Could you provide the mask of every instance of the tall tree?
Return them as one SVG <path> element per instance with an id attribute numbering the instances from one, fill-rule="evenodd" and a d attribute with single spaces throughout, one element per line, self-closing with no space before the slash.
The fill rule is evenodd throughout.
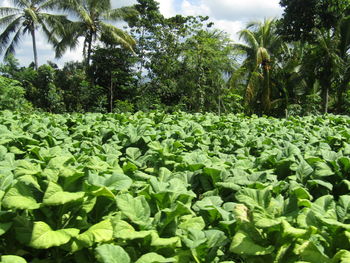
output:
<path id="1" fill-rule="evenodd" d="M 350 0 L 280 0 L 280 4 L 284 9 L 283 15 L 279 22 L 280 26 L 279 30 L 282 35 L 286 38 L 294 41 L 299 40 L 316 42 L 318 37 L 318 30 L 324 31 L 326 30 L 330 30 L 334 33 L 342 17 L 349 12 Z"/>
<path id="2" fill-rule="evenodd" d="M 88 74 L 90 78 L 94 80 L 94 85 L 100 86 L 103 90 L 108 102 L 108 111 L 113 113 L 114 105 L 117 100 L 122 100 L 133 99 L 135 92 L 134 88 L 136 83 L 136 77 L 133 71 L 133 67 L 135 63 L 136 57 L 130 55 L 130 51 L 119 48 L 110 47 L 108 48 L 98 48 L 94 49 L 91 58 L 91 66 L 89 67 Z"/>
<path id="3" fill-rule="evenodd" d="M 14 7 L 0 7 L 0 27 L 5 28 L 0 37 L 0 55 L 2 52 L 6 56 L 14 52 L 22 36 L 26 34 L 31 34 L 35 68 L 38 69 L 38 56 L 36 42 L 36 32 L 39 28 L 44 33 L 50 43 L 54 44 L 57 43 L 57 31 L 64 32 L 64 24 L 68 21 L 65 16 L 49 13 L 48 12 L 57 6 L 58 0 L 13 0 Z"/>
<path id="4" fill-rule="evenodd" d="M 227 88 L 228 75 L 232 72 L 236 62 L 234 56 L 235 55 L 231 41 L 225 33 L 217 30 L 200 30 L 192 36 L 188 38 L 185 42 L 181 56 L 181 65 L 182 71 L 178 78 L 178 89 L 183 95 L 181 102 L 185 104 L 189 110 L 204 112 L 205 111 L 216 111 L 220 114 L 225 106 L 222 99 L 229 91 Z"/>
<path id="5" fill-rule="evenodd" d="M 241 78 L 243 75 L 246 88 L 245 96 L 247 103 L 254 105 L 253 108 L 255 108 L 261 113 L 269 113 L 274 103 L 272 99 L 271 71 L 273 70 L 275 59 L 283 44 L 280 37 L 276 33 L 276 21 L 270 19 L 263 22 L 255 22 L 250 24 L 240 32 L 240 37 L 245 43 L 235 45 L 236 49 L 241 51 L 245 58 L 240 69 L 232 77 L 232 84 L 234 85 L 238 82 L 243 80 Z"/>
<path id="6" fill-rule="evenodd" d="M 136 11 L 132 7 L 127 7 L 112 9 L 111 2 L 110 0 L 62 0 L 60 6 L 79 20 L 70 25 L 69 29 L 65 31 L 63 39 L 56 47 L 56 56 L 60 57 L 68 47 L 73 48 L 77 46 L 79 37 L 84 37 L 84 48 L 83 52 L 87 65 L 89 65 L 94 42 L 98 40 L 103 40 L 111 44 L 119 44 L 132 51 L 135 44 L 135 41 L 129 34 L 110 23 L 110 21 L 124 20 L 131 16 L 134 16 Z"/>
<path id="7" fill-rule="evenodd" d="M 159 3 L 154 0 L 137 0 L 137 4 L 135 4 L 135 8 L 138 12 L 137 16 L 130 17 L 128 20 L 129 27 L 131 28 L 131 32 L 137 43 L 135 51 L 138 56 L 139 60 L 137 64 L 138 72 L 138 87 L 142 84 L 143 80 L 144 72 L 146 65 L 147 53 L 151 52 L 150 51 L 153 39 L 152 35 L 159 31 L 159 26 L 165 22 L 165 18 L 160 12 L 159 7 Z"/>

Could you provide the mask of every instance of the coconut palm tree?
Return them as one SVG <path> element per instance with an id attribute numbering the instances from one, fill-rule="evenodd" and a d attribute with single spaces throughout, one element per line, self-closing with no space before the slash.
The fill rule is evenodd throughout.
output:
<path id="1" fill-rule="evenodd" d="M 0 28 L 5 28 L 0 35 L 0 54 L 8 55 L 15 52 L 16 47 L 19 43 L 21 37 L 26 34 L 31 34 L 33 48 L 35 69 L 38 69 L 38 58 L 36 42 L 36 32 L 39 28 L 44 33 L 50 43 L 54 44 L 57 43 L 56 34 L 56 30 L 63 32 L 64 24 L 68 21 L 65 16 L 49 13 L 47 12 L 55 8 L 59 0 L 13 0 L 14 7 L 0 7 Z"/>
<path id="2" fill-rule="evenodd" d="M 261 112 L 268 113 L 274 104 L 271 97 L 272 90 L 271 83 L 271 73 L 274 63 L 274 56 L 278 53 L 281 48 L 283 43 L 280 37 L 276 33 L 276 23 L 274 19 L 269 19 L 262 22 L 255 22 L 251 23 L 244 29 L 240 33 L 240 39 L 245 42 L 242 44 L 236 44 L 235 48 L 241 52 L 245 58 L 242 64 L 241 69 L 237 71 L 237 74 L 233 74 L 232 81 L 233 85 L 238 81 L 242 82 L 242 77 L 243 75 L 245 85 L 245 97 L 247 102 L 255 104 L 259 107 Z"/>
<path id="3" fill-rule="evenodd" d="M 89 66 L 93 44 L 97 40 L 103 40 L 111 44 L 119 44 L 132 51 L 135 44 L 135 40 L 124 31 L 109 23 L 111 21 L 122 20 L 138 13 L 132 8 L 128 7 L 112 9 L 110 0 L 61 0 L 61 8 L 68 12 L 79 20 L 73 23 L 72 23 L 67 31 L 65 31 L 63 39 L 56 47 L 56 54 L 59 58 L 67 48 L 73 48 L 77 46 L 79 37 L 84 37 L 84 45 L 83 54 L 87 64 Z"/>

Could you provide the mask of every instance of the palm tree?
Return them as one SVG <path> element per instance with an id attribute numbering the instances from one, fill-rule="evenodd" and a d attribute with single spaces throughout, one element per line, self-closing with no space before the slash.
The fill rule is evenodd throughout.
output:
<path id="1" fill-rule="evenodd" d="M 337 97 L 338 111 L 339 113 L 343 111 L 343 102 L 344 94 L 349 87 L 350 79 L 350 58 L 349 54 L 350 46 L 350 16 L 345 16 L 340 22 L 338 27 L 339 41 L 338 50 L 339 48 L 339 55 L 343 63 L 341 63 L 342 77 L 341 81 L 337 88 Z"/>
<path id="2" fill-rule="evenodd" d="M 269 19 L 262 22 L 254 22 L 248 25 L 247 28 L 240 31 L 240 38 L 246 43 L 242 44 L 236 44 L 235 48 L 243 53 L 245 58 L 243 62 L 241 70 L 237 70 L 237 74 L 233 74 L 232 81 L 233 85 L 238 81 L 242 81 L 241 77 L 245 77 L 245 97 L 247 102 L 250 103 L 259 104 L 260 111 L 267 113 L 270 111 L 274 103 L 271 99 L 271 72 L 274 62 L 274 55 L 278 53 L 283 43 L 280 38 L 276 33 L 276 24 L 274 19 Z M 245 70 L 246 74 L 241 75 Z"/>
<path id="3" fill-rule="evenodd" d="M 128 7 L 112 9 L 110 0 L 61 0 L 61 7 L 79 20 L 70 25 L 69 30 L 64 33 L 65 35 L 60 43 L 56 47 L 56 54 L 59 58 L 67 48 L 73 48 L 77 46 L 79 37 L 84 37 L 84 48 L 83 52 L 87 65 L 89 65 L 90 61 L 93 43 L 97 40 L 103 40 L 111 44 L 119 44 L 132 51 L 135 44 L 134 39 L 125 32 L 107 21 L 111 21 L 122 20 L 138 13 L 132 8 Z"/>
<path id="4" fill-rule="evenodd" d="M 19 43 L 22 36 L 26 34 L 31 34 L 33 48 L 35 69 L 38 69 L 38 59 L 36 43 L 36 30 L 40 28 L 47 38 L 49 42 L 53 44 L 57 43 L 56 34 L 56 30 L 63 32 L 64 24 L 68 21 L 65 16 L 48 13 L 47 11 L 54 9 L 59 0 L 13 0 L 14 7 L 0 7 L 0 27 L 5 28 L 0 37 L 0 54 L 8 55 L 15 52 L 16 47 Z"/>

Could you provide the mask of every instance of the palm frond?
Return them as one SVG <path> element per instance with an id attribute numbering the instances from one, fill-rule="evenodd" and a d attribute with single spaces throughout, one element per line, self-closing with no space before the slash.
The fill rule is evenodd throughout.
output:
<path id="1" fill-rule="evenodd" d="M 67 29 L 65 28 L 69 26 L 74 22 L 72 22 L 64 15 L 59 15 L 47 13 L 41 13 L 38 15 L 39 19 L 39 23 L 43 23 L 47 24 L 49 28 L 55 31 L 59 32 L 63 32 Z"/>
<path id="2" fill-rule="evenodd" d="M 103 18 L 109 20 L 126 20 L 130 18 L 134 17 L 138 15 L 138 11 L 133 7 L 121 7 L 123 8 L 119 8 L 110 10 L 103 14 Z"/>
<path id="3" fill-rule="evenodd" d="M 254 49 L 257 49 L 259 45 L 259 44 L 253 32 L 247 29 L 244 29 L 239 32 L 239 38 L 241 39 Z"/>
<path id="4" fill-rule="evenodd" d="M 13 38 L 6 50 L 4 56 L 4 57 L 8 57 L 10 54 L 14 54 L 15 52 L 15 50 L 19 43 L 22 35 L 23 35 L 23 31 L 21 27 L 16 33 Z"/>
<path id="5" fill-rule="evenodd" d="M 80 5 L 74 8 L 76 9 L 74 10 L 76 15 L 83 21 L 87 24 L 92 25 L 94 24 L 93 18 L 90 15 L 88 11 L 89 10 L 87 10 L 82 6 Z"/>
<path id="6" fill-rule="evenodd" d="M 86 35 L 85 24 L 82 22 L 71 22 L 65 29 L 64 31 L 56 32 L 56 34 L 59 34 L 60 40 L 55 43 L 54 44 L 56 58 L 61 58 L 65 51 L 69 49 L 73 50 L 74 49 L 78 46 L 79 42 L 79 37 L 84 36 L 85 33 Z"/>
<path id="7" fill-rule="evenodd" d="M 21 9 L 12 7 L 0 7 L 0 17 L 11 15 L 19 14 L 21 13 Z"/>
<path id="8" fill-rule="evenodd" d="M 115 44 L 119 44 L 133 52 L 135 52 L 134 51 L 133 47 L 136 45 L 136 41 L 128 34 L 124 31 L 112 25 L 102 22 L 100 23 L 102 31 L 101 35 L 108 36 L 108 38 L 114 42 Z"/>
<path id="9" fill-rule="evenodd" d="M 28 0 L 12 0 L 13 5 L 16 5 L 14 6 L 19 7 L 23 9 L 23 8 L 27 8 L 31 6 L 31 2 Z"/>
<path id="10" fill-rule="evenodd" d="M 92 11 L 97 12 L 101 14 L 106 12 L 105 11 L 111 10 L 111 1 L 109 0 L 84 0 L 81 2 L 85 2 L 89 10 L 94 10 Z"/>
<path id="11" fill-rule="evenodd" d="M 38 10 L 52 10 L 58 8 L 60 4 L 60 1 L 58 0 L 41 0 L 37 3 L 38 7 Z"/>
<path id="12" fill-rule="evenodd" d="M 17 14 L 13 14 L 15 15 L 10 15 L 3 17 L 0 18 L 0 28 L 3 27 L 5 27 L 11 23 L 13 22 L 11 21 L 13 21 L 19 17 Z"/>
<path id="13" fill-rule="evenodd" d="M 0 36 L 0 54 L 2 54 L 6 48 L 6 47 L 9 43 L 11 39 L 11 35 L 14 34 L 16 34 L 21 27 L 22 25 L 22 17 L 18 17 L 18 18 L 12 21 L 6 28 L 2 33 Z"/>

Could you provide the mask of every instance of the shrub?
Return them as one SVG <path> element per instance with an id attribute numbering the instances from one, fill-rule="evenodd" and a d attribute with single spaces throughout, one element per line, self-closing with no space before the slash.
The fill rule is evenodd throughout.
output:
<path id="1" fill-rule="evenodd" d="M 0 110 L 26 111 L 30 111 L 32 108 L 31 104 L 24 98 L 25 92 L 25 90 L 21 86 L 20 82 L 1 76 L 0 77 Z"/>

